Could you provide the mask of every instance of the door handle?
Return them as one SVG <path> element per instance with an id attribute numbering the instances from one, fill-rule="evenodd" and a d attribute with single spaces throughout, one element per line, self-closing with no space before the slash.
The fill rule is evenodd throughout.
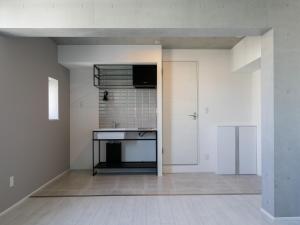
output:
<path id="1" fill-rule="evenodd" d="M 194 120 L 196 120 L 198 116 L 196 112 L 195 112 L 191 115 L 187 115 L 193 117 Z"/>

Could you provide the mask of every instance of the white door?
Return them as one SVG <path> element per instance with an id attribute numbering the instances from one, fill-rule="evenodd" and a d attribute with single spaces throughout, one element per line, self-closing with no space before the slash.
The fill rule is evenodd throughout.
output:
<path id="1" fill-rule="evenodd" d="M 163 163 L 166 165 L 184 165 L 197 164 L 198 160 L 197 141 L 197 89 L 198 85 L 197 72 L 197 62 L 163 62 Z"/>

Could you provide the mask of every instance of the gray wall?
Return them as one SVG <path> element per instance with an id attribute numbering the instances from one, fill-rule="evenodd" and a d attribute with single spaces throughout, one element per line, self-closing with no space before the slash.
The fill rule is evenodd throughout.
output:
<path id="1" fill-rule="evenodd" d="M 52 178 L 69 168 L 69 71 L 57 63 L 57 49 L 55 44 L 50 40 L 46 38 L 12 38 L 0 37 L 0 200 L 0 212 L 4 210 L 33 191 Z M 60 121 L 48 121 L 48 75 L 59 80 L 59 99 Z M 15 187 L 9 188 L 9 176 L 15 176 Z"/>

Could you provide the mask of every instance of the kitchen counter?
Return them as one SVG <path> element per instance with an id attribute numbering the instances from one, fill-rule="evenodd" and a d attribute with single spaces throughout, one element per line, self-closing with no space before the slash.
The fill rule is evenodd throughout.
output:
<path id="1" fill-rule="evenodd" d="M 249 122 L 221 122 L 217 124 L 217 127 L 246 127 L 257 126 L 257 124 Z"/>
<path id="2" fill-rule="evenodd" d="M 99 128 L 92 130 L 95 132 L 118 132 L 116 131 L 125 132 L 142 132 L 153 131 L 157 131 L 157 129 L 155 128 Z"/>

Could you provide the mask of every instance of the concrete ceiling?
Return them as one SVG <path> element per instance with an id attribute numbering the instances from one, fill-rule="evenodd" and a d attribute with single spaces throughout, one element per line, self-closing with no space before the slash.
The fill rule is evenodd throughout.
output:
<path id="1" fill-rule="evenodd" d="M 53 40 L 59 45 L 161 45 L 165 49 L 230 49 L 238 43 L 241 39 L 241 37 L 167 37 L 159 38 L 137 37 L 54 37 Z"/>
<path id="2" fill-rule="evenodd" d="M 149 29 L 139 28 L 134 29 L 130 28 L 119 29 L 115 28 L 113 29 L 105 28 L 101 29 L 91 28 L 87 29 L 73 28 L 64 29 L 42 28 L 0 28 L 0 34 L 19 37 L 51 37 L 57 44 L 64 45 L 145 45 L 149 45 L 158 44 L 167 49 L 175 48 L 180 49 L 230 49 L 240 41 L 243 36 L 248 35 L 259 35 L 263 31 L 258 29 L 252 29 L 244 31 L 233 29 L 200 29 L 184 28 L 180 29 L 170 28 L 153 28 Z"/>
<path id="3" fill-rule="evenodd" d="M 228 37 L 251 36 L 255 36 L 260 35 L 268 31 L 264 29 L 208 29 L 186 28 L 0 28 L 0 33 L 6 35 L 26 37 L 136 37 L 134 38 L 141 37 Z"/>

